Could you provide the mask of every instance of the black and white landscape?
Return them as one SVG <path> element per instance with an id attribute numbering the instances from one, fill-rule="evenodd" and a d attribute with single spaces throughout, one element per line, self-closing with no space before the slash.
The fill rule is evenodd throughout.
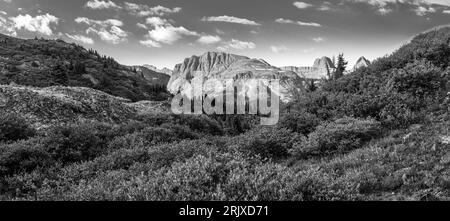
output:
<path id="1" fill-rule="evenodd" d="M 0 0 L 0 200 L 77 201 L 117 200 L 152 201 L 303 201 L 450 200 L 450 0 L 280 0 L 154 0 L 86 0 L 72 1 L 50 0 Z M 252 111 L 251 98 L 247 97 L 243 113 L 238 113 L 239 105 L 228 99 L 221 104 L 216 93 L 213 106 L 225 110 L 211 114 L 203 108 L 196 114 L 175 114 L 173 99 L 187 91 L 196 78 L 202 81 L 258 80 L 279 82 L 279 88 L 269 87 L 271 112 Z M 182 104 L 201 102 L 211 98 L 203 93 L 192 101 L 183 100 Z M 266 116 L 277 120 L 275 125 L 260 125 Z M 233 91 L 232 97 L 239 98 L 239 92 Z M 279 106 L 275 105 L 273 97 L 279 98 Z M 259 96 L 255 104 L 262 105 Z"/>

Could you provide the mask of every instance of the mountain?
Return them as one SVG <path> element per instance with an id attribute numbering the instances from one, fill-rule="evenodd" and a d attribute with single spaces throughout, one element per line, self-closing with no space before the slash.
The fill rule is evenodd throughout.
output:
<path id="1" fill-rule="evenodd" d="M 130 99 L 135 101 L 140 100 L 162 100 L 167 98 L 160 93 L 165 92 L 148 76 L 151 74 L 142 75 L 142 73 L 138 73 L 131 68 L 120 64 L 110 57 L 102 56 L 96 51 L 92 50 L 88 50 L 79 45 L 67 43 L 61 40 L 31 39 L 20 39 L 0 34 L 0 84 L 8 84 L 13 83 L 28 86 L 42 87 L 55 86 L 65 86 L 88 87 L 96 89 L 107 93 L 113 95 Z"/>
<path id="2" fill-rule="evenodd" d="M 176 93 L 184 88 L 187 83 L 190 83 L 192 79 L 201 77 L 205 80 L 214 78 L 219 79 L 280 79 L 281 83 L 280 95 L 284 97 L 289 89 L 295 85 L 299 85 L 302 80 L 294 72 L 285 70 L 272 66 L 265 61 L 260 59 L 252 59 L 244 56 L 225 53 L 223 52 L 208 52 L 200 56 L 194 56 L 187 58 L 181 63 L 176 65 L 168 85 L 168 90 L 173 93 Z"/>
<path id="3" fill-rule="evenodd" d="M 370 65 L 370 61 L 368 60 L 363 56 L 359 58 L 356 63 L 353 69 L 354 70 L 356 70 L 364 67 L 368 67 Z"/>
<path id="4" fill-rule="evenodd" d="M 170 76 L 172 75 L 172 70 L 171 70 L 167 68 L 159 69 L 156 67 L 152 65 L 144 64 L 146 65 L 141 65 L 144 67 L 148 69 L 156 72 L 163 73 Z"/>
<path id="5" fill-rule="evenodd" d="M 299 67 L 291 66 L 281 67 L 280 69 L 282 70 L 295 72 L 300 77 L 306 79 L 311 79 L 315 80 L 328 79 L 330 75 L 330 74 L 334 72 L 336 68 L 333 63 L 331 59 L 325 56 L 315 60 L 313 66 L 309 67 Z"/>
<path id="6" fill-rule="evenodd" d="M 142 78 L 149 82 L 153 85 L 157 85 L 166 86 L 168 82 L 170 79 L 170 75 L 168 75 L 162 72 L 151 70 L 153 69 L 149 69 L 146 65 L 142 66 L 133 66 L 132 65 L 133 71 L 136 71 L 137 75 Z"/>

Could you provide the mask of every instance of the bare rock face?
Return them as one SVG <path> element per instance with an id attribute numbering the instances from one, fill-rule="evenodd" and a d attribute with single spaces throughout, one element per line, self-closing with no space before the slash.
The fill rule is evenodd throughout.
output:
<path id="1" fill-rule="evenodd" d="M 208 52 L 200 56 L 194 56 L 187 58 L 181 63 L 176 65 L 167 87 L 170 92 L 175 94 L 183 90 L 186 84 L 190 84 L 192 79 L 196 78 L 200 78 L 205 81 L 214 78 L 219 80 L 230 79 L 280 79 L 281 89 L 283 94 L 279 94 L 283 97 L 288 90 L 295 85 L 301 85 L 302 79 L 292 71 L 285 70 L 272 66 L 265 61 L 260 59 L 253 59 L 243 56 L 225 53 L 223 52 Z"/>
<path id="2" fill-rule="evenodd" d="M 354 67 L 354 71 L 355 70 L 365 67 L 368 67 L 370 65 L 370 61 L 368 60 L 364 57 L 360 57 L 357 61 Z"/>
<path id="3" fill-rule="evenodd" d="M 296 72 L 295 73 L 300 77 L 306 79 L 319 80 L 324 79 L 328 79 L 332 73 L 336 70 L 336 68 L 330 58 L 324 56 L 324 57 L 316 59 L 312 67 L 301 67 L 289 66 L 280 68 L 283 70 Z"/>
<path id="4" fill-rule="evenodd" d="M 172 70 L 171 70 L 167 68 L 159 69 L 156 67 L 155 66 L 146 64 L 147 65 L 141 65 L 144 67 L 148 69 L 156 72 L 165 74 L 171 76 L 172 74 Z"/>

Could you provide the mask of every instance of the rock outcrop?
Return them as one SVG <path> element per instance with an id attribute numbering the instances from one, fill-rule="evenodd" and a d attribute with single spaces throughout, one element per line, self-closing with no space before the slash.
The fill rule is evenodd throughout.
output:
<path id="1" fill-rule="evenodd" d="M 310 80 L 315 80 L 328 79 L 332 73 L 336 70 L 336 68 L 330 58 L 324 56 L 324 57 L 316 59 L 312 67 L 297 67 L 293 66 L 281 67 L 282 70 L 291 71 L 295 72 L 299 77 Z"/>
<path id="2" fill-rule="evenodd" d="M 302 79 L 295 73 L 293 71 L 285 70 L 272 66 L 265 61 L 260 59 L 252 59 L 244 56 L 229 54 L 222 52 L 208 52 L 200 56 L 194 56 L 187 58 L 181 63 L 176 65 L 168 85 L 168 90 L 172 93 L 176 93 L 183 90 L 186 84 L 190 84 L 192 79 L 196 78 L 200 78 L 204 80 L 213 79 L 223 80 L 226 79 L 279 79 L 281 86 L 279 95 L 283 98 L 286 97 L 289 90 L 294 87 L 300 87 Z"/>
<path id="3" fill-rule="evenodd" d="M 365 67 L 368 67 L 370 65 L 370 61 L 366 59 L 366 58 L 362 56 L 362 57 L 359 58 L 356 63 L 354 67 L 354 71 L 355 70 Z"/>

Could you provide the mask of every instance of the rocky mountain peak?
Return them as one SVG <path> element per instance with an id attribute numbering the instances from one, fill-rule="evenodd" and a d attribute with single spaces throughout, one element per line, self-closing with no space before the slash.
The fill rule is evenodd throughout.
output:
<path id="1" fill-rule="evenodd" d="M 370 65 L 370 61 L 368 60 L 363 56 L 359 58 L 356 63 L 354 67 L 354 70 L 356 70 L 360 68 L 369 66 Z"/>
<path id="2" fill-rule="evenodd" d="M 326 69 L 326 68 L 330 69 L 330 70 L 335 68 L 335 66 L 332 61 L 329 57 L 323 56 L 323 57 L 316 59 L 314 63 L 313 67 L 318 68 L 322 68 Z"/>

